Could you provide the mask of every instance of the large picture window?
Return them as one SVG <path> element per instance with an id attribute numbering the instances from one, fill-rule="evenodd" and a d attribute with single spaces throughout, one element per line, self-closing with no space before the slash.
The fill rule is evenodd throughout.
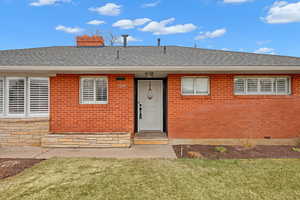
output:
<path id="1" fill-rule="evenodd" d="M 108 82 L 106 77 L 96 77 L 94 78 L 81 78 L 80 83 L 80 100 L 81 104 L 106 104 L 108 100 Z"/>
<path id="2" fill-rule="evenodd" d="M 286 95 L 290 94 L 290 77 L 236 77 L 234 81 L 234 93 L 237 95 Z"/>
<path id="3" fill-rule="evenodd" d="M 42 117 L 48 117 L 49 113 L 49 78 L 23 77 L 0 77 L 0 116 L 5 117 L 35 117 L 33 116 Z"/>
<path id="4" fill-rule="evenodd" d="M 183 77 L 181 82 L 182 94 L 185 95 L 208 95 L 209 93 L 209 78 L 207 77 Z"/>

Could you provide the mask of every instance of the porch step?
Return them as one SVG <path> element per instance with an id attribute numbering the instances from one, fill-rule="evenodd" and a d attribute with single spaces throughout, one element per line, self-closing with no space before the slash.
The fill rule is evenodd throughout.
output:
<path id="1" fill-rule="evenodd" d="M 161 131 L 156 132 L 150 131 L 146 131 L 142 132 L 136 133 L 133 141 L 134 144 L 147 144 L 151 145 L 156 144 L 162 145 L 163 144 L 168 144 L 169 142 L 168 138 L 166 134 L 167 133 L 159 132 Z"/>
<path id="2" fill-rule="evenodd" d="M 155 144 L 160 145 L 164 145 L 169 143 L 168 138 L 134 138 L 133 144 L 134 143 L 136 145 L 148 145 L 146 144 L 151 145 Z"/>

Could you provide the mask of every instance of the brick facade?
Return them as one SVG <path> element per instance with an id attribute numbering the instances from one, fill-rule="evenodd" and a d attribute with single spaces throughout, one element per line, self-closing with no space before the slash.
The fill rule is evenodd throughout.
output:
<path id="1" fill-rule="evenodd" d="M 86 77 L 83 75 L 59 75 L 51 78 L 51 120 L 50 131 L 53 133 L 103 133 L 124 132 L 133 134 L 134 130 L 134 75 L 97 75 L 100 76 L 108 76 L 108 103 L 106 104 L 88 105 L 80 104 L 79 93 L 80 81 L 80 77 Z M 125 77 L 125 80 L 116 80 L 117 77 Z"/>
<path id="2" fill-rule="evenodd" d="M 250 95 L 252 96 L 235 96 L 233 89 L 234 85 L 233 83 L 234 75 L 204 75 L 210 77 L 210 81 L 211 91 L 209 96 L 181 96 L 181 79 L 183 75 L 168 75 L 168 133 L 170 138 L 188 139 L 231 138 L 262 138 L 266 137 L 279 138 L 294 138 L 300 136 L 300 75 L 292 75 L 292 95 L 274 96 Z"/>

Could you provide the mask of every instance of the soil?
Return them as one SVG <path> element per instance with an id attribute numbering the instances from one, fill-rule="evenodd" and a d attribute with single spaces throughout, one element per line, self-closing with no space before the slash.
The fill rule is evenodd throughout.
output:
<path id="1" fill-rule="evenodd" d="M 296 146 L 256 146 L 252 147 L 234 146 L 220 146 L 198 145 L 177 145 L 173 147 L 175 152 L 178 158 L 194 158 L 217 159 L 244 159 L 267 158 L 300 158 L 300 152 L 296 152 L 291 149 Z M 226 147 L 226 152 L 221 153 L 216 150 L 216 147 Z"/>
<path id="2" fill-rule="evenodd" d="M 27 168 L 29 168 L 36 164 L 44 160 L 36 159 L 1 159 L 0 157 L 0 179 L 3 179 L 8 177 L 13 176 L 21 172 Z"/>

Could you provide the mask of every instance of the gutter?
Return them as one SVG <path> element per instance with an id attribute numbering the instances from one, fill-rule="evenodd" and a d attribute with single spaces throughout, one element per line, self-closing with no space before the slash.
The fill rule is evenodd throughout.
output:
<path id="1" fill-rule="evenodd" d="M 24 72 L 41 73 L 45 73 L 79 72 L 145 72 L 149 71 L 160 72 L 271 72 L 300 72 L 300 66 L 0 66 L 0 72 Z"/>

